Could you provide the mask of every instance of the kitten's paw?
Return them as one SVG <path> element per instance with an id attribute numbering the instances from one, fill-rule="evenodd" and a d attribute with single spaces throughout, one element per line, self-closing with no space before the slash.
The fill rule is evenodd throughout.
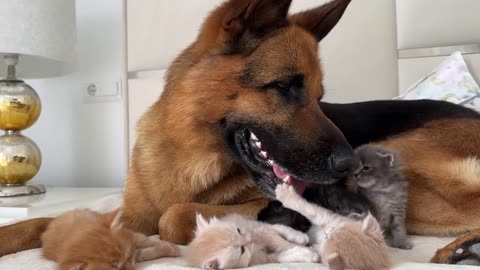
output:
<path id="1" fill-rule="evenodd" d="M 297 195 L 297 194 L 293 186 L 291 186 L 285 183 L 277 185 L 275 192 L 276 192 L 276 196 L 277 200 L 278 200 L 284 204 L 288 202 L 290 198 L 291 198 Z"/>
<path id="2" fill-rule="evenodd" d="M 154 246 L 137 250 L 136 259 L 137 262 L 149 261 L 152 260 L 165 257 L 178 257 L 181 255 L 179 247 L 176 245 L 168 242 L 160 241 L 162 242 L 154 245 Z"/>
<path id="3" fill-rule="evenodd" d="M 366 212 L 360 213 L 362 214 L 354 212 L 352 213 L 350 213 L 347 215 L 346 216 L 352 219 L 359 220 L 363 220 L 368 214 Z"/>
<path id="4" fill-rule="evenodd" d="M 293 242 L 300 245 L 307 245 L 309 243 L 309 239 L 310 240 L 308 235 L 304 233 L 299 233 L 301 234 L 296 235 L 292 241 Z"/>
<path id="5" fill-rule="evenodd" d="M 310 239 L 308 235 L 304 233 L 300 232 L 297 232 L 293 233 L 292 231 L 291 235 L 285 235 L 284 238 L 289 241 L 296 244 L 304 246 L 308 244 Z"/>
<path id="6" fill-rule="evenodd" d="M 409 250 L 413 248 L 413 244 L 405 239 L 403 240 L 396 240 L 398 241 L 393 240 L 388 243 L 391 247 L 400 249 Z"/>
<path id="7" fill-rule="evenodd" d="M 171 257 L 177 257 L 181 256 L 181 252 L 179 247 L 176 245 L 172 243 L 168 243 L 169 246 L 170 244 L 170 248 L 169 255 Z"/>
<path id="8" fill-rule="evenodd" d="M 297 246 L 295 246 L 282 252 L 278 255 L 278 259 L 280 263 L 304 262 L 310 263 L 319 262 L 320 257 L 319 256 L 316 252 L 309 248 L 305 247 Z"/>

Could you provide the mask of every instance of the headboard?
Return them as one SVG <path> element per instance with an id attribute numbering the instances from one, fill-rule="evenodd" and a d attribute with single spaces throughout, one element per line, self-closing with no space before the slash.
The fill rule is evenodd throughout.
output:
<path id="1" fill-rule="evenodd" d="M 476 80 L 480 82 L 480 21 L 479 17 L 480 1 L 476 0 L 396 0 L 397 39 L 399 90 L 400 94 L 407 90 L 411 85 L 427 75 L 447 56 L 459 50 L 463 55 L 470 71 Z"/>

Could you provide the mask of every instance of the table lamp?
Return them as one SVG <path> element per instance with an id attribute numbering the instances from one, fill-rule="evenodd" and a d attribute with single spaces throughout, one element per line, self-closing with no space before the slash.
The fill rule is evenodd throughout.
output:
<path id="1" fill-rule="evenodd" d="M 41 154 L 38 146 L 29 138 L 21 134 L 22 130 L 26 129 L 35 123 L 41 113 L 41 101 L 35 90 L 21 79 L 26 78 L 42 78 L 60 76 L 64 70 L 63 65 L 71 58 L 76 37 L 75 10 L 75 0 L 1 0 L 0 5 L 0 79 L 0 96 L 0 130 L 5 132 L 0 138 L 0 197 L 5 197 L 40 194 L 45 192 L 45 187 L 41 185 L 27 185 L 26 183 L 34 177 L 40 169 L 41 161 Z"/>

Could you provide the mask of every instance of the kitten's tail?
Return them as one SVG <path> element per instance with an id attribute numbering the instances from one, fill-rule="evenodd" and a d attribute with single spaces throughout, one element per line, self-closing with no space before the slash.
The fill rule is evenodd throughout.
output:
<path id="1" fill-rule="evenodd" d="M 11 225 L 0 227 L 0 257 L 10 254 L 22 251 L 41 247 L 41 236 L 46 230 L 53 218 L 37 218 L 19 222 Z"/>

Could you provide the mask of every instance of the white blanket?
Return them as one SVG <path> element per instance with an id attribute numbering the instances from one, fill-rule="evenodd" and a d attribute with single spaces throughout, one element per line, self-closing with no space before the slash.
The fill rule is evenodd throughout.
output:
<path id="1" fill-rule="evenodd" d="M 408 250 L 390 249 L 390 257 L 393 264 L 393 269 L 398 270 L 440 270 L 445 269 L 454 270 L 469 269 L 476 270 L 480 269 L 479 267 L 469 266 L 461 266 L 430 264 L 429 260 L 434 254 L 437 249 L 441 248 L 455 239 L 453 238 L 427 237 L 419 236 L 413 236 L 409 238 L 415 246 L 412 250 Z M 5 256 L 0 259 L 0 270 L 29 270 L 33 269 L 50 270 L 56 269 L 56 264 L 43 258 L 40 249 L 36 249 Z M 148 262 L 137 264 L 136 269 L 153 270 L 179 270 L 192 269 L 184 266 L 185 262 L 180 258 L 164 258 Z M 320 264 L 297 263 L 299 264 L 276 264 L 262 265 L 248 268 L 248 269 L 263 270 L 277 269 L 282 270 L 299 269 L 303 270 L 322 269 L 328 269 Z M 100 212 L 104 212 L 112 210 L 118 207 L 121 201 L 121 197 L 117 195 L 110 196 L 86 206 L 87 207 Z M 181 248 L 185 251 L 185 246 Z"/>

